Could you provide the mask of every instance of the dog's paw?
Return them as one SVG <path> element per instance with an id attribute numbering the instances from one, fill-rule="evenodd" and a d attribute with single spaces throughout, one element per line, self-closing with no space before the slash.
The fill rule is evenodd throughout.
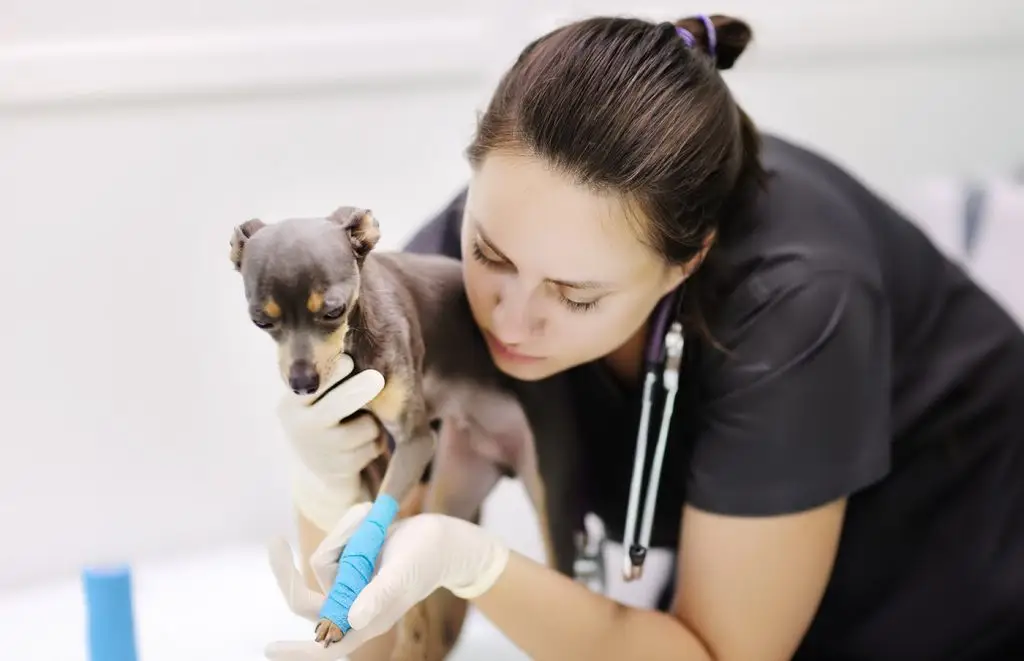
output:
<path id="1" fill-rule="evenodd" d="M 333 643 L 339 642 L 343 636 L 342 632 L 338 626 L 332 622 L 326 619 L 320 619 L 317 624 L 315 630 L 315 641 L 321 643 L 326 647 Z"/>

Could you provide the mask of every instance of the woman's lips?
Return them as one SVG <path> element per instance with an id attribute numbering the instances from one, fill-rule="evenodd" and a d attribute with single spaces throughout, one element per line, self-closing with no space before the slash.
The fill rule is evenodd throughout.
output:
<path id="1" fill-rule="evenodd" d="M 484 331 L 485 340 L 493 354 L 505 361 L 519 363 L 532 363 L 540 360 L 542 358 L 521 353 L 498 340 L 491 332 Z"/>

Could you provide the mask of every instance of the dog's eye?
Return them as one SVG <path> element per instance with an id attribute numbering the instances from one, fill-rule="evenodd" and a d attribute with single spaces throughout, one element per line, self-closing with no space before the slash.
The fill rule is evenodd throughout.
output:
<path id="1" fill-rule="evenodd" d="M 253 323 L 259 328 L 266 330 L 272 328 L 274 324 L 273 322 L 260 319 L 252 319 Z"/>
<path id="2" fill-rule="evenodd" d="M 345 306 L 343 305 L 327 310 L 323 315 L 324 320 L 335 320 L 340 319 L 343 315 L 345 311 Z"/>

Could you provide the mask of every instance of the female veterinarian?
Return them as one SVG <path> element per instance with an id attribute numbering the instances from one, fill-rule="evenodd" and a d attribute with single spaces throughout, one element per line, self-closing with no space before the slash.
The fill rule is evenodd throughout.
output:
<path id="1" fill-rule="evenodd" d="M 476 524 L 432 514 L 415 515 L 392 526 L 376 576 L 352 606 L 350 635 L 327 650 L 312 642 L 271 644 L 267 656 L 278 659 L 338 658 L 358 645 L 357 658 L 386 658 L 387 630 L 415 602 L 442 586 L 466 598 L 530 657 L 557 660 L 967 660 L 1023 658 L 1024 640 L 1024 335 L 1011 318 L 905 219 L 835 165 L 791 143 L 759 133 L 731 95 L 718 70 L 731 68 L 752 35 L 743 21 L 715 15 L 662 24 L 608 17 L 577 22 L 532 42 L 502 79 L 467 151 L 473 172 L 467 189 L 415 236 L 408 250 L 462 257 L 471 309 L 502 372 L 525 382 L 568 373 L 589 453 L 579 469 L 596 488 L 579 495 L 619 541 L 631 534 L 626 516 L 648 348 L 661 346 L 656 311 L 679 291 L 685 349 L 667 446 L 650 547 L 675 549 L 674 583 L 663 608 L 629 608 L 509 549 Z M 315 402 L 289 394 L 279 412 L 291 441 L 319 481 L 296 485 L 305 557 L 331 529 L 349 528 L 367 512 L 354 477 L 373 455 L 377 428 L 365 418 L 334 424 L 366 404 L 383 387 L 379 373 L 347 374 L 334 397 Z M 660 415 L 651 415 L 651 437 L 656 440 Z"/>

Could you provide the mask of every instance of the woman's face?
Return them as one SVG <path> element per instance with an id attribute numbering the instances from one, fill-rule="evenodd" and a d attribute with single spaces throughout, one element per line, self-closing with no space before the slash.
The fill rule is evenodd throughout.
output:
<path id="1" fill-rule="evenodd" d="M 683 280 L 684 269 L 670 266 L 639 241 L 623 199 L 587 190 L 536 157 L 493 151 L 483 162 L 471 178 L 462 233 L 464 277 L 474 318 L 484 333 L 496 365 L 511 377 L 534 381 L 610 354 L 641 332 L 656 302 Z"/>

